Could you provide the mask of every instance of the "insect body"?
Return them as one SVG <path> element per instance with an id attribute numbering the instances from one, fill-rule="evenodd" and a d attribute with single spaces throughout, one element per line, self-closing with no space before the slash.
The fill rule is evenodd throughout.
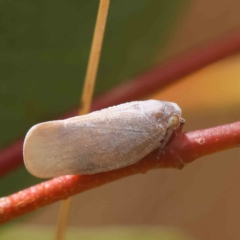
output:
<path id="1" fill-rule="evenodd" d="M 27 134 L 24 143 L 24 162 L 29 172 L 38 177 L 47 178 L 70 174 L 91 174 L 108 171 L 136 163 L 149 153 L 158 148 L 163 148 L 174 130 L 179 126 L 181 119 L 181 108 L 175 103 L 153 100 L 141 101 L 130 102 L 87 114 L 88 115 L 78 116 L 64 120 L 51 121 L 38 124 L 32 127 Z"/>

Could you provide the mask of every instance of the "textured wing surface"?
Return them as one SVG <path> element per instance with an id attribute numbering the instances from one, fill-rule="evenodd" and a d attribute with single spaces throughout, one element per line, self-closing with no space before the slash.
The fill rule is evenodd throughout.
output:
<path id="1" fill-rule="evenodd" d="M 81 174 L 89 174 L 116 169 L 122 167 L 135 163 L 154 149 L 160 146 L 160 142 L 159 135 L 150 121 L 149 123 L 145 115 L 140 112 L 137 105 L 133 105 L 136 107 L 123 109 L 117 109 L 105 112 L 103 110 L 86 115 L 72 118 L 65 120 L 48 122 L 36 125 L 28 132 L 24 145 L 24 159 L 26 166 L 31 173 L 39 177 L 52 177 L 61 175 L 78 173 Z"/>

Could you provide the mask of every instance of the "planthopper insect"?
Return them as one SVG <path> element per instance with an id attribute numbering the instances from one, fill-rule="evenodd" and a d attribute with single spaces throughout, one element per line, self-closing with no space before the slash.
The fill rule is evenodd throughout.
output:
<path id="1" fill-rule="evenodd" d="M 92 174 L 100 172 L 104 172 L 120 168 L 136 163 L 152 151 L 158 148 L 162 149 L 165 145 L 173 132 L 179 125 L 182 120 L 180 107 L 176 103 L 154 100 L 149 100 L 145 101 L 136 101 L 118 105 L 90 113 L 86 115 L 73 117 L 68 119 L 52 121 L 41 123 L 34 126 L 29 130 L 25 138 L 24 145 L 24 160 L 26 167 L 31 174 L 41 178 L 49 178 L 69 174 Z"/>

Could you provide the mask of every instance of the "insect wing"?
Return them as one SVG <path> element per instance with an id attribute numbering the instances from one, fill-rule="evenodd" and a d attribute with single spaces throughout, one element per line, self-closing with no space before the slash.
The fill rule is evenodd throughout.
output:
<path id="1" fill-rule="evenodd" d="M 89 174 L 116 169 L 122 167 L 132 164 L 136 162 L 156 148 L 160 146 L 160 139 L 156 129 L 139 109 L 138 102 L 134 102 L 130 104 L 125 104 L 95 112 L 86 115 L 58 121 L 53 121 L 39 124 L 33 127 L 27 135 L 24 145 L 24 157 L 26 166 L 31 173 L 36 176 L 45 178 L 68 174 Z"/>

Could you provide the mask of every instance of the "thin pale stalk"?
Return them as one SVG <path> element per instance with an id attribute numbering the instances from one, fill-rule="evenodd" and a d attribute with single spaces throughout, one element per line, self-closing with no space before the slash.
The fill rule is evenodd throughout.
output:
<path id="1" fill-rule="evenodd" d="M 108 0 L 101 0 L 100 2 L 97 19 L 92 44 L 87 70 L 86 76 L 85 78 L 83 91 L 82 98 L 80 104 L 80 108 L 79 115 L 85 114 L 89 113 L 91 105 L 93 92 L 95 84 L 96 77 L 99 64 L 99 62 L 102 46 L 103 39 L 106 25 L 106 23 L 108 12 L 110 1 Z"/>
<path id="2" fill-rule="evenodd" d="M 84 85 L 79 111 L 79 115 L 87 114 L 90 110 L 92 99 L 97 73 L 102 46 L 108 12 L 110 1 L 108 0 L 100 0 L 97 19 L 96 22 L 93 39 L 91 49 Z M 61 240 L 65 238 L 66 230 L 70 214 L 72 201 L 74 199 L 70 198 L 62 202 L 58 221 L 56 237 L 56 240 Z"/>

